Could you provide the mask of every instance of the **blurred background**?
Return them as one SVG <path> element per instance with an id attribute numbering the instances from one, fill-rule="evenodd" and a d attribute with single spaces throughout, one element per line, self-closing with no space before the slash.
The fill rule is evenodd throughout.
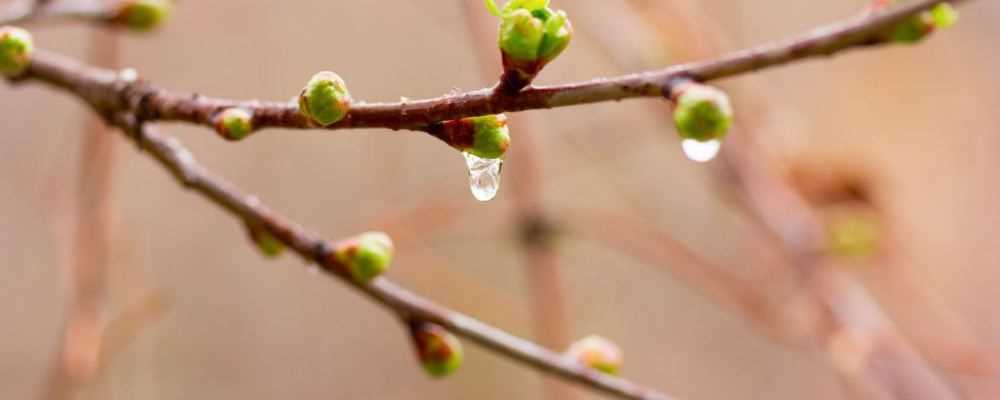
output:
<path id="1" fill-rule="evenodd" d="M 713 164 L 696 164 L 684 158 L 663 101 L 639 100 L 521 113 L 511 121 L 513 140 L 498 198 L 481 204 L 470 195 L 464 162 L 457 152 L 425 134 L 401 131 L 264 131 L 241 143 L 227 143 L 205 128 L 165 124 L 208 167 L 325 237 L 340 238 L 368 230 L 385 230 L 395 238 L 398 252 L 389 276 L 420 294 L 559 351 L 577 338 L 596 333 L 615 341 L 625 351 L 624 377 L 686 399 L 852 399 L 822 351 L 772 339 L 744 315 L 677 275 L 677 261 L 641 241 L 653 232 L 675 239 L 703 260 L 756 287 L 766 287 L 781 277 L 753 272 L 774 252 L 760 248 L 760 232 Z M 72 97 L 39 84 L 0 85 L 0 250 L 6 272 L 0 283 L 0 399 L 41 398 L 62 355 L 63 332 L 72 309 L 73 272 L 97 214 L 108 237 L 103 264 L 91 270 L 100 282 L 99 325 L 120 327 L 102 341 L 101 365 L 71 399 L 239 399 L 304 398 L 391 399 L 417 398 L 480 399 L 604 398 L 551 380 L 534 371 L 466 342 L 466 364 L 453 376 L 440 381 L 426 377 L 397 318 L 336 280 L 308 272 L 299 258 L 264 259 L 250 245 L 241 224 L 198 196 L 181 189 L 167 173 L 117 133 L 95 153 L 83 151 L 94 123 L 89 109 Z M 960 24 L 916 46 L 895 46 L 769 70 L 727 81 L 740 123 L 732 135 L 752 134 L 767 162 L 828 217 L 846 208 L 879 226 L 875 253 L 836 264 L 865 285 L 904 337 L 918 348 L 973 349 L 974 362 L 959 356 L 958 366 L 932 365 L 971 398 L 1000 398 L 992 365 L 1000 351 L 1000 268 L 1000 179 L 999 56 L 994 39 L 1000 36 L 1000 3 L 978 0 L 963 7 Z M 312 73 L 329 68 L 345 78 L 355 99 L 378 101 L 431 97 L 489 86 L 495 82 L 500 55 L 469 26 L 495 28 L 485 9 L 456 0 L 381 0 L 325 1 L 212 0 L 179 2 L 169 23 L 150 34 L 134 34 L 75 23 L 29 25 L 38 47 L 110 67 L 131 67 L 159 86 L 223 97 L 283 100 L 294 97 Z M 577 35 L 569 49 L 540 75 L 540 84 L 579 81 L 688 61 L 786 37 L 858 14 L 866 0 L 555 0 L 573 19 Z M 82 178 L 81 157 L 109 159 L 110 181 L 92 185 Z M 845 187 L 864 194 L 827 208 Z M 102 188 L 96 202 L 77 201 L 94 187 Z"/>

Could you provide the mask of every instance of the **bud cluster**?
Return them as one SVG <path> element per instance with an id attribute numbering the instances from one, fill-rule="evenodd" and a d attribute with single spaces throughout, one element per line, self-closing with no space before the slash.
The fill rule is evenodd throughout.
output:
<path id="1" fill-rule="evenodd" d="M 498 44 L 502 55 L 506 81 L 510 90 L 519 90 L 531 82 L 541 69 L 553 60 L 567 48 L 573 36 L 573 28 L 565 12 L 548 8 L 549 0 L 509 0 L 502 9 L 497 7 L 493 0 L 484 0 L 492 13 L 500 18 Z"/>

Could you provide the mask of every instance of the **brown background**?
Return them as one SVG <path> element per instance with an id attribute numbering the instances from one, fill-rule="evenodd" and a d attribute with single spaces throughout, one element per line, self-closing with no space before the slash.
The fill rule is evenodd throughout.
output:
<path id="1" fill-rule="evenodd" d="M 415 398 L 483 399 L 542 398 L 542 381 L 538 374 L 469 344 L 465 366 L 453 378 L 432 382 L 418 369 L 404 332 L 392 316 L 341 284 L 306 272 L 293 256 L 268 263 L 247 246 L 239 224 L 203 200 L 178 188 L 167 174 L 125 142 L 119 140 L 116 199 L 119 215 L 115 225 L 109 316 L 151 287 L 172 299 L 164 319 L 141 334 L 84 393 L 84 399 L 392 399 Z M 878 184 L 877 195 L 895 224 L 906 270 L 946 313 L 953 313 L 989 350 L 1000 346 L 998 223 L 1000 219 L 1000 150 L 999 4 L 977 0 L 964 9 L 960 25 L 918 47 L 896 47 L 764 72 L 748 78 L 775 109 L 765 142 L 775 154 L 832 169 L 858 169 Z M 494 202 L 477 204 L 468 192 L 461 156 L 424 134 L 380 130 L 324 132 L 266 131 L 241 144 L 226 143 L 202 128 L 168 125 L 206 165 L 330 238 L 379 228 L 383 217 L 427 203 L 447 201 L 462 209 L 452 224 L 401 242 L 391 277 L 416 291 L 528 338 L 534 335 L 526 277 L 515 236 L 508 185 Z M 313 72 L 330 68 L 345 77 L 355 98 L 373 101 L 428 97 L 492 84 L 480 71 L 458 0 L 366 0 L 344 1 L 190 0 L 181 3 L 168 27 L 151 35 L 126 35 L 121 62 L 162 86 L 220 96 L 282 100 L 292 97 Z M 786 348 L 758 335 L 743 319 L 675 280 L 662 265 L 652 265 L 570 233 L 559 242 L 570 331 L 574 338 L 595 332 L 619 342 L 627 355 L 624 376 L 688 399 L 842 399 L 845 394 L 820 354 Z M 544 206 L 555 213 L 600 209 L 640 216 L 675 235 L 707 258 L 737 270 L 748 253 L 744 217 L 719 195 L 705 166 L 686 162 L 664 115 L 653 115 L 644 100 L 538 112 Z M 1 86 L 0 95 L 0 254 L 5 272 L 0 280 L 0 399 L 31 398 L 52 360 L 62 322 L 66 282 L 58 262 L 52 224 L 62 194 L 75 182 L 79 143 L 88 112 L 77 100 L 39 85 Z M 739 47 L 776 39 L 856 13 L 865 1 L 715 0 L 702 3 Z M 580 18 L 574 45 L 540 77 L 546 84 L 623 73 L 593 38 L 617 33 Z M 83 58 L 92 27 L 48 25 L 33 29 L 38 46 Z M 908 298 L 874 279 L 869 284 L 908 334 L 937 329 L 924 310 L 908 307 Z M 572 17 L 619 0 L 556 0 Z M 516 124 L 510 164 L 518 160 Z"/>

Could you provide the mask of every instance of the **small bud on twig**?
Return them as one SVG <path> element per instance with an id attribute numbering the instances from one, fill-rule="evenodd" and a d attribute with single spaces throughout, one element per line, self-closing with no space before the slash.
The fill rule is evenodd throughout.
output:
<path id="1" fill-rule="evenodd" d="M 504 69 L 504 75 L 501 79 L 500 91 L 508 94 L 515 93 L 530 83 L 544 66 L 552 61 L 568 47 L 573 35 L 572 25 L 564 11 L 549 9 L 549 0 L 511 0 L 506 3 L 502 10 L 498 8 L 493 0 L 485 0 L 488 9 L 501 19 L 498 42 L 501 51 Z"/>
<path id="2" fill-rule="evenodd" d="M 281 255 L 285 249 L 285 245 L 264 228 L 254 223 L 248 221 L 245 223 L 249 239 L 255 244 L 258 249 L 264 256 L 273 258 Z"/>
<path id="3" fill-rule="evenodd" d="M 432 125 L 428 131 L 458 150 L 469 153 L 484 159 L 497 159 L 503 157 L 510 145 L 510 136 L 507 124 L 507 117 L 503 114 L 497 114 L 446 121 Z"/>
<path id="4" fill-rule="evenodd" d="M 618 375 L 623 363 L 623 356 L 619 347 L 612 342 L 600 336 L 591 335 L 572 344 L 566 353 L 578 362 L 589 367 L 611 375 Z"/>
<path id="5" fill-rule="evenodd" d="M 342 78 L 334 72 L 323 71 L 314 75 L 302 91 L 299 98 L 299 109 L 302 114 L 321 126 L 326 126 L 336 123 L 345 117 L 349 111 L 352 99 Z"/>
<path id="6" fill-rule="evenodd" d="M 27 31 L 20 28 L 9 26 L 0 27 L 0 74 L 9 77 L 14 77 L 23 73 L 30 63 L 31 58 L 34 48 L 31 34 Z"/>
<path id="7" fill-rule="evenodd" d="M 241 140 L 253 132 L 252 115 L 248 110 L 241 108 L 227 108 L 216 116 L 215 127 L 220 136 L 228 140 Z"/>
<path id="8" fill-rule="evenodd" d="M 683 138 L 705 142 L 724 138 L 732 124 L 733 118 L 733 111 L 728 96 L 723 92 L 713 87 L 689 81 L 675 86 L 671 94 L 674 105 L 674 119 L 678 133 Z"/>
<path id="9" fill-rule="evenodd" d="M 948 3 L 939 3 L 929 10 L 913 16 L 909 18 L 892 29 L 888 35 L 888 39 L 895 42 L 904 43 L 916 43 L 922 40 L 937 29 L 945 29 L 950 27 L 957 23 L 959 16 L 958 11 Z M 881 0 L 874 5 L 875 10 L 880 10 L 888 7 L 895 3 L 895 0 Z"/>
<path id="10" fill-rule="evenodd" d="M 369 232 L 360 235 L 334 251 L 333 255 L 340 264 L 346 267 L 347 271 L 355 282 L 362 284 L 366 284 L 387 270 L 391 262 L 394 251 L 394 247 L 390 237 L 386 234 L 381 232 Z"/>
<path id="11" fill-rule="evenodd" d="M 119 7 L 117 11 L 112 18 L 112 21 L 121 24 L 134 31 L 141 32 L 149 31 L 157 28 L 163 24 L 169 17 L 172 10 L 172 0 L 126 0 Z"/>
<path id="12" fill-rule="evenodd" d="M 460 340 L 444 328 L 436 324 L 420 321 L 411 321 L 409 325 L 410 332 L 418 357 L 426 372 L 431 376 L 437 378 L 448 376 L 454 372 L 461 366 L 463 359 L 463 350 Z"/>

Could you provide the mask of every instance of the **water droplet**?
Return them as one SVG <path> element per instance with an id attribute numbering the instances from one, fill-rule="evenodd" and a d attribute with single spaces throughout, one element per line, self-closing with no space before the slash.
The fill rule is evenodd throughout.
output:
<path id="1" fill-rule="evenodd" d="M 721 141 L 717 140 L 712 140 L 703 142 L 692 139 L 684 139 L 681 144 L 684 154 L 691 160 L 697 162 L 708 162 L 715 158 L 718 154 L 721 148 Z"/>
<path id="2" fill-rule="evenodd" d="M 119 79 L 124 82 L 129 83 L 135 82 L 138 78 L 138 74 L 136 70 L 132 68 L 126 68 L 119 71 Z"/>
<path id="3" fill-rule="evenodd" d="M 485 202 L 493 199 L 496 195 L 500 186 L 503 159 L 483 159 L 467 152 L 463 152 L 469 172 L 470 185 L 470 189 L 473 195 L 477 200 Z"/>

